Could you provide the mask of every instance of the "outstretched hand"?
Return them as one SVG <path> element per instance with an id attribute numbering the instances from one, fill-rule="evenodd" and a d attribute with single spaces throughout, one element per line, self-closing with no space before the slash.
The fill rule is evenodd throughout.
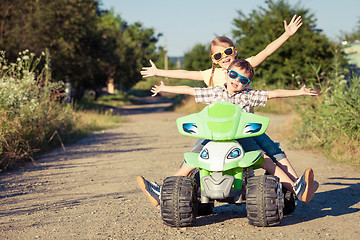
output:
<path id="1" fill-rule="evenodd" d="M 154 76 L 156 76 L 157 70 L 158 70 L 156 66 L 152 61 L 153 60 L 149 60 L 149 61 L 151 65 L 151 67 L 143 67 L 141 72 L 140 72 L 141 74 L 144 78 Z"/>
<path id="2" fill-rule="evenodd" d="M 315 89 L 310 88 L 306 88 L 306 85 L 303 85 L 299 91 L 300 91 L 301 95 L 307 95 L 316 96 L 318 95 L 317 91 L 313 90 Z"/>
<path id="3" fill-rule="evenodd" d="M 154 85 L 156 86 L 152 87 L 151 92 L 153 93 L 152 97 L 156 96 L 158 93 L 162 91 L 163 87 L 165 87 L 164 83 L 163 82 L 162 80 L 161 83 L 158 87 L 158 85 Z"/>
<path id="4" fill-rule="evenodd" d="M 285 32 L 286 32 L 291 36 L 296 33 L 299 28 L 300 28 L 303 23 L 301 21 L 301 16 L 298 16 L 294 15 L 288 26 L 286 20 L 284 20 L 284 24 Z"/>

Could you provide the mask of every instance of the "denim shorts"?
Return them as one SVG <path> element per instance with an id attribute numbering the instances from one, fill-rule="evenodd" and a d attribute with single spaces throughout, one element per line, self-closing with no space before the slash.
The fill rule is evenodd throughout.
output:
<path id="1" fill-rule="evenodd" d="M 286 156 L 285 154 L 280 147 L 280 143 L 276 143 L 270 139 L 268 135 L 264 134 L 262 134 L 262 135 L 254 137 L 253 138 L 267 156 L 269 156 L 275 163 L 284 158 L 286 158 Z"/>

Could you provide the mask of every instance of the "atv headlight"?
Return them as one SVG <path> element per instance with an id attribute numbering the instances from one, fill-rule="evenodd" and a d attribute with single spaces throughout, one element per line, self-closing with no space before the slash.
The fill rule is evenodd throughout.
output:
<path id="1" fill-rule="evenodd" d="M 209 159 L 209 153 L 208 149 L 205 148 L 205 150 L 204 148 L 200 154 L 200 157 L 203 159 Z"/>
<path id="2" fill-rule="evenodd" d="M 227 159 L 231 159 L 238 158 L 240 156 L 241 156 L 242 151 L 238 148 L 236 148 L 232 149 L 229 153 L 228 152 Z"/>

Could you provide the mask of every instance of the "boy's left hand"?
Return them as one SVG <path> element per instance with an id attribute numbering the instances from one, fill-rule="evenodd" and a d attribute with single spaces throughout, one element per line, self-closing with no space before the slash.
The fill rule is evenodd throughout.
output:
<path id="1" fill-rule="evenodd" d="M 315 89 L 310 88 L 306 88 L 306 85 L 303 85 L 299 91 L 300 91 L 301 95 L 307 95 L 316 96 L 318 95 L 317 91 L 313 90 Z"/>
<path id="2" fill-rule="evenodd" d="M 296 33 L 296 31 L 300 28 L 303 23 L 301 21 L 301 16 L 298 16 L 296 19 L 296 15 L 294 15 L 288 26 L 286 20 L 284 20 L 284 24 L 285 32 L 289 34 L 289 36 L 291 36 Z"/>

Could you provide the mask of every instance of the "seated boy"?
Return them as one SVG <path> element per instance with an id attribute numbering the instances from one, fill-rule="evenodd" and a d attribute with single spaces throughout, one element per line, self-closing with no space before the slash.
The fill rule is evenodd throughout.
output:
<path id="1" fill-rule="evenodd" d="M 209 104 L 220 101 L 225 101 L 230 102 L 239 106 L 246 111 L 250 112 L 251 108 L 257 106 L 265 106 L 268 99 L 301 96 L 309 95 L 316 96 L 317 92 L 304 86 L 298 90 L 290 90 L 280 89 L 269 91 L 259 91 L 246 88 L 250 83 L 254 75 L 254 71 L 251 65 L 245 59 L 235 60 L 230 64 L 227 73 L 225 86 L 220 86 L 204 88 L 194 88 L 187 86 L 165 86 L 163 82 L 159 86 L 155 85 L 151 90 L 154 97 L 160 92 L 167 92 L 179 94 L 185 94 L 195 96 L 195 102 L 200 103 Z M 308 168 L 301 177 L 294 181 L 278 166 L 265 154 L 265 161 L 260 166 L 271 174 L 277 176 L 284 187 L 296 194 L 298 199 L 306 203 L 312 199 L 319 185 L 314 179 L 314 175 L 312 169 Z M 160 187 L 155 183 L 148 182 L 144 177 L 140 176 L 137 179 L 139 186 L 148 197 L 155 207 L 159 205 Z M 245 151 L 262 150 L 253 138 L 239 139 Z M 194 168 L 188 167 L 185 162 L 173 176 L 187 176 Z M 195 152 L 200 152 L 204 140 L 199 140 L 191 151 Z"/>

